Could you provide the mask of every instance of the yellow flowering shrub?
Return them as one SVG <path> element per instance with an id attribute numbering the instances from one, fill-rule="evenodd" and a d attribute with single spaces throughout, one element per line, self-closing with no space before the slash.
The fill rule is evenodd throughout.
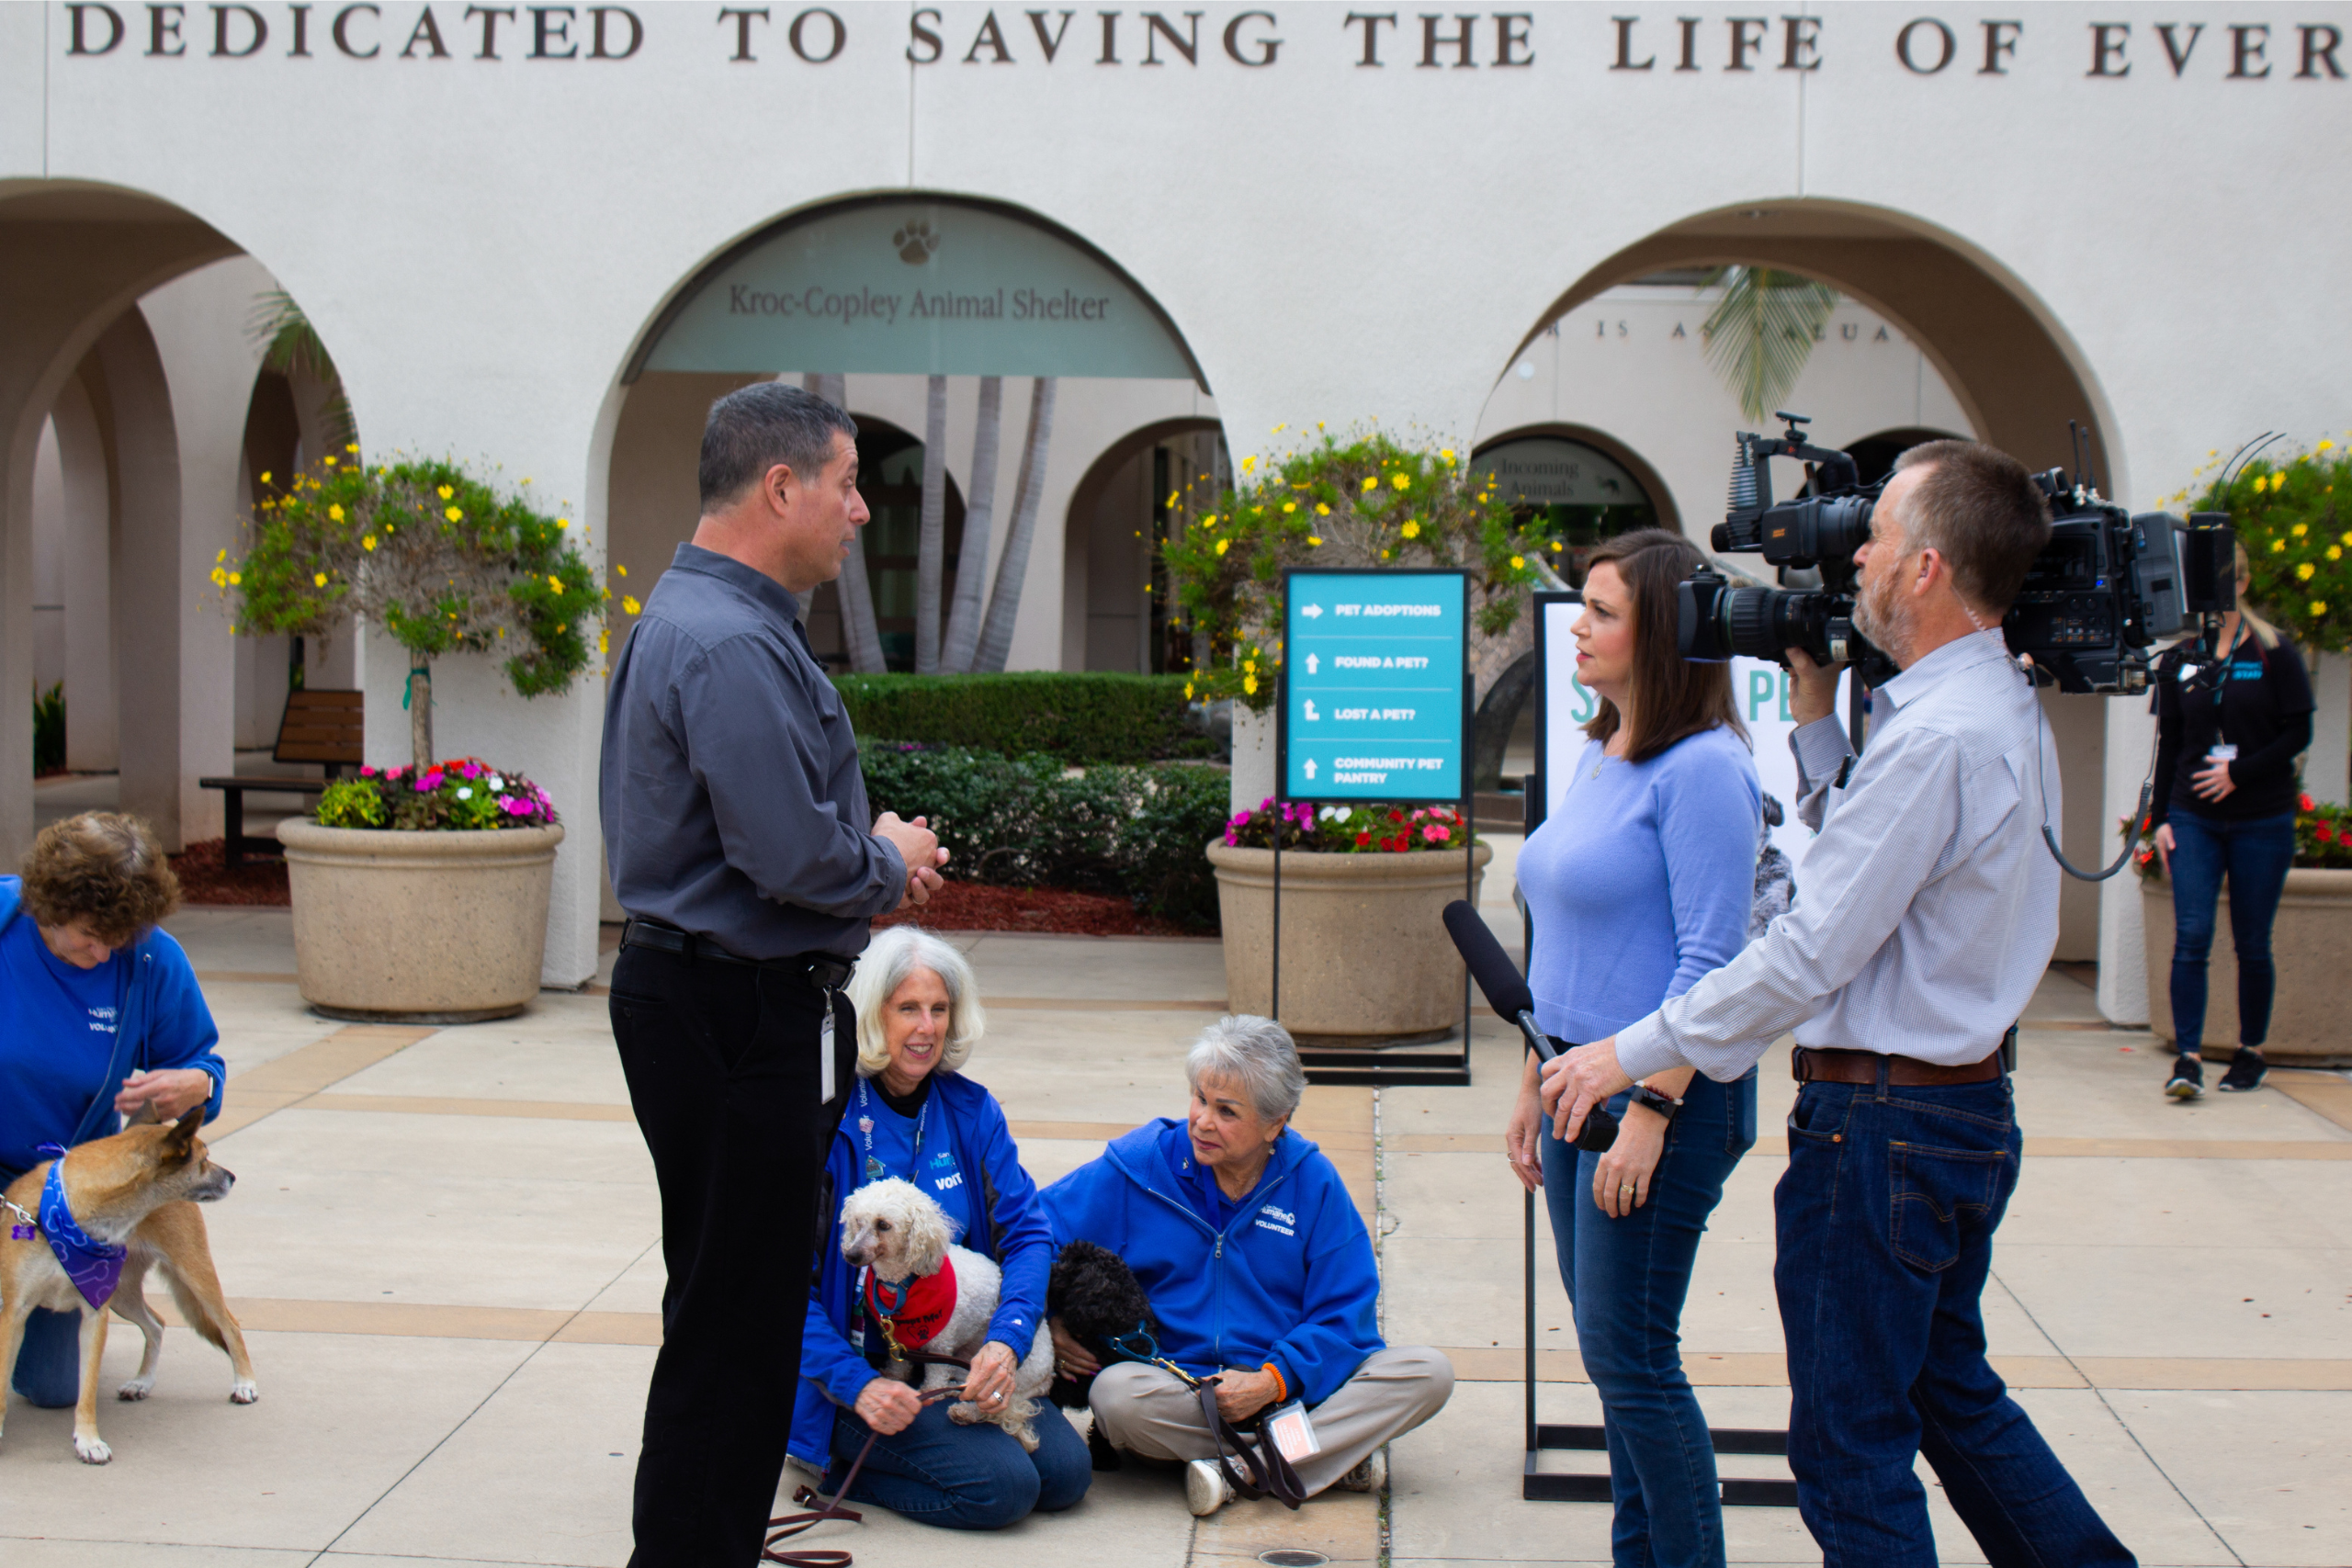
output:
<path id="1" fill-rule="evenodd" d="M 2334 440 L 2322 440 L 2311 450 L 2279 457 L 2257 456 L 2223 489 L 2207 477 L 2223 467 L 2218 453 L 2191 484 L 2167 502 L 2184 510 L 2228 512 L 2254 572 L 2247 603 L 2305 646 L 2340 653 L 2352 642 L 2352 563 L 2346 563 L 2344 546 L 2352 545 L 2352 450 Z"/>
<path id="2" fill-rule="evenodd" d="M 1271 706 L 1277 688 L 1272 675 L 1280 661 L 1281 581 L 1285 568 L 1327 567 L 1467 568 L 1472 577 L 1475 638 L 1506 634 L 1524 606 L 1536 577 L 1528 561 L 1537 542 L 1522 534 L 1509 504 L 1471 479 L 1453 449 L 1416 449 L 1380 433 L 1337 437 L 1317 426 L 1317 434 L 1287 453 L 1243 461 L 1239 485 L 1220 494 L 1211 512 L 1161 549 L 1178 606 L 1209 652 L 1206 665 L 1191 671 L 1188 694 L 1212 699 L 1235 697 L 1261 714 Z"/>
<path id="3" fill-rule="evenodd" d="M 507 677 L 523 696 L 562 691 L 590 664 L 602 634 L 606 594 L 559 522 L 440 459 L 367 465 L 355 446 L 291 479 L 283 491 L 262 501 L 244 524 L 242 556 L 222 552 L 209 576 L 234 601 L 233 626 L 239 634 L 326 637 L 355 614 L 382 626 L 420 662 L 459 650 L 504 652 Z"/>

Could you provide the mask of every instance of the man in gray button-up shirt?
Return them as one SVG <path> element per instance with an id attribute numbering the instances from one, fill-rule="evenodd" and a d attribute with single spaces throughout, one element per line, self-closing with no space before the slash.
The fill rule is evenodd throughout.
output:
<path id="1" fill-rule="evenodd" d="M 854 425 L 842 410 L 795 388 L 763 382 L 719 400 L 707 420 L 700 461 L 701 519 L 652 593 L 611 676 L 602 762 L 602 821 L 616 896 L 631 918 L 613 977 L 611 1009 L 616 1043 L 662 1193 L 664 1338 L 650 1381 L 636 1485 L 632 1567 L 754 1562 L 781 1474 L 797 1384 L 820 1170 L 847 1100 L 856 1031 L 841 987 L 876 915 L 926 898 L 946 857 L 924 822 L 887 815 L 871 826 L 851 724 L 797 623 L 804 597 L 837 575 L 869 513 L 858 494 Z"/>

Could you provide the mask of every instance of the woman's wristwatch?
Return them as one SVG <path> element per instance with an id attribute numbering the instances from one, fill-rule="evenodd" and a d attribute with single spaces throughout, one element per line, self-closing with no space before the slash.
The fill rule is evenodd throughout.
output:
<path id="1" fill-rule="evenodd" d="M 1669 1122 L 1673 1120 L 1684 1101 L 1680 1099 L 1667 1096 L 1642 1084 L 1636 1084 L 1630 1092 L 1630 1102 L 1644 1106 Z"/>

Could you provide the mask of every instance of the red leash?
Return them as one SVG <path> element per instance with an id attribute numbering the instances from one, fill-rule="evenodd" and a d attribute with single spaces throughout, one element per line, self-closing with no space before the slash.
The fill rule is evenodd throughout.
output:
<path id="1" fill-rule="evenodd" d="M 871 1432 L 831 1503 L 820 1508 L 772 1518 L 759 1560 L 790 1568 L 851 1568 L 853 1554 L 843 1549 L 820 1549 L 786 1551 L 776 1550 L 781 1543 L 832 1518 L 862 1523 L 861 1512 L 842 1506 L 880 1434 Z M 969 1372 L 968 1359 L 918 1351 L 901 1351 L 905 1358 L 915 1362 L 951 1365 Z M 958 1384 L 929 1391 L 918 1396 L 924 1404 L 962 1397 L 964 1385 Z M 823 1503 L 822 1496 L 808 1486 L 797 1487 L 792 1499 L 797 1503 Z"/>

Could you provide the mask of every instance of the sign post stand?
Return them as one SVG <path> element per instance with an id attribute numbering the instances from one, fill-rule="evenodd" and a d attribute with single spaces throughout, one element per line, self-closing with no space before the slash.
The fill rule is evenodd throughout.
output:
<path id="1" fill-rule="evenodd" d="M 1533 1193 L 1523 1194 L 1524 1452 L 1521 1494 L 1524 1500 L 1609 1503 L 1613 1499 L 1608 1474 L 1549 1472 L 1538 1468 L 1543 1451 L 1606 1451 L 1604 1427 L 1595 1425 L 1541 1424 L 1537 1411 L 1538 1371 L 1535 1325 L 1536 1250 Z M 1570 744 L 1566 736 L 1554 735 L 1554 659 L 1571 646 L 1569 629 L 1583 601 L 1580 592 L 1537 592 L 1533 605 L 1536 660 L 1536 772 L 1525 793 L 1526 831 L 1532 836 L 1550 813 L 1552 780 L 1566 776 L 1566 768 L 1554 766 L 1555 743 Z M 1739 1478 L 1718 1481 L 1724 1506 L 1797 1506 L 1796 1488 L 1793 1480 Z M 1785 1457 L 1787 1432 L 1769 1429 L 1710 1428 L 1712 1446 L 1717 1455 Z M 1524 908 L 1524 949 L 1532 961 L 1533 914 Z M 1775 694 L 1765 693 L 1756 700 L 1770 702 Z"/>
<path id="2" fill-rule="evenodd" d="M 1283 806 L 1296 800 L 1460 803 L 1466 900 L 1475 887 L 1474 787 L 1469 769 L 1473 690 L 1467 655 L 1471 580 L 1464 570 L 1290 569 L 1283 574 L 1283 638 L 1277 711 L 1272 879 L 1272 1007 L 1280 1018 Z M 1392 1050 L 1302 1049 L 1301 1057 L 1311 1084 L 1466 1086 L 1470 1081 L 1471 985 L 1465 970 L 1461 1047 L 1458 1055 Z"/>

